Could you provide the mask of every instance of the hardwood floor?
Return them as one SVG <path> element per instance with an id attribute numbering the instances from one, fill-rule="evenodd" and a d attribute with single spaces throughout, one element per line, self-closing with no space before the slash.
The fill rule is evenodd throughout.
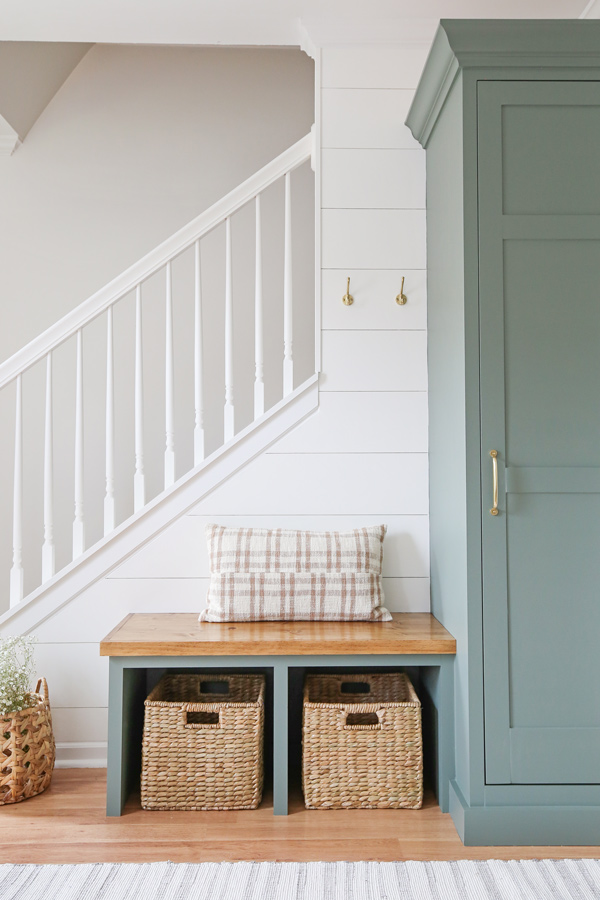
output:
<path id="1" fill-rule="evenodd" d="M 449 816 L 441 813 L 432 795 L 427 795 L 423 810 L 399 810 L 311 811 L 304 808 L 299 791 L 294 796 L 289 817 L 273 817 L 269 796 L 256 811 L 204 812 L 152 812 L 140 810 L 138 799 L 131 799 L 122 818 L 105 818 L 105 770 L 99 769 L 55 770 L 52 786 L 46 793 L 15 805 L 0 807 L 0 863 L 57 863 L 171 861 L 182 862 L 250 860 L 330 861 L 335 860 L 418 860 L 599 857 L 600 847 L 464 848 Z"/>

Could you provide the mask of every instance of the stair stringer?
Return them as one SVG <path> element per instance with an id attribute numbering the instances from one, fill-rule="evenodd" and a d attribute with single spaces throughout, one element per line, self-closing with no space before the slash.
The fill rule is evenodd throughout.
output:
<path id="1" fill-rule="evenodd" d="M 141 510 L 122 523 L 114 532 L 102 539 L 18 604 L 0 616 L 0 629 L 3 635 L 16 635 L 30 633 L 96 582 L 107 575 L 191 509 L 216 488 L 262 453 L 308 416 L 317 411 L 319 399 L 318 378 L 315 374 L 230 441 L 177 481 L 172 487 L 158 495 Z"/>

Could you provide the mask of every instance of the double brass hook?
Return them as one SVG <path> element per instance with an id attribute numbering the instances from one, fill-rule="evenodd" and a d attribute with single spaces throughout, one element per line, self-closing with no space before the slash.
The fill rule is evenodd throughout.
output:
<path id="1" fill-rule="evenodd" d="M 350 292 L 350 277 L 347 277 L 347 289 L 345 294 L 342 298 L 343 305 L 349 306 L 354 303 L 354 299 Z M 400 292 L 395 298 L 397 305 L 405 305 L 407 302 L 407 297 L 404 293 L 403 289 L 404 289 L 405 278 L 403 275 L 401 283 L 401 288 Z"/>

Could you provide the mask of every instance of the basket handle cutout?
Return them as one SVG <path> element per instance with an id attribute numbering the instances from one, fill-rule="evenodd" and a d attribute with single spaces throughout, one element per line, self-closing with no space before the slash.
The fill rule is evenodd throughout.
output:
<path id="1" fill-rule="evenodd" d="M 366 713 L 347 712 L 344 727 L 347 729 L 360 729 L 366 727 L 373 729 L 380 729 L 382 728 L 380 717 L 377 712 Z"/>
<path id="2" fill-rule="evenodd" d="M 202 681 L 200 684 L 200 693 L 204 694 L 221 695 L 229 694 L 229 683 L 226 681 Z"/>
<path id="3" fill-rule="evenodd" d="M 366 682 L 358 682 L 350 681 L 348 682 L 342 682 L 340 687 L 341 693 L 352 694 L 366 694 L 371 692 L 371 685 Z"/>
<path id="4" fill-rule="evenodd" d="M 216 711 L 187 711 L 183 710 L 183 723 L 185 728 L 216 728 L 220 727 L 220 712 Z"/>

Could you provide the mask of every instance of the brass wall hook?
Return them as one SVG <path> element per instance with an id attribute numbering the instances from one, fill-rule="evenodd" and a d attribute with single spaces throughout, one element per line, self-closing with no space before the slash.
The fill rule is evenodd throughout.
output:
<path id="1" fill-rule="evenodd" d="M 404 275 L 402 278 L 401 287 L 400 293 L 395 297 L 397 305 L 405 305 L 407 302 L 407 296 L 403 292 L 405 277 L 404 279 Z"/>
<path id="2" fill-rule="evenodd" d="M 354 299 L 350 294 L 349 290 L 350 286 L 350 276 L 347 279 L 347 293 L 343 296 L 342 301 L 346 306 L 353 305 Z"/>

